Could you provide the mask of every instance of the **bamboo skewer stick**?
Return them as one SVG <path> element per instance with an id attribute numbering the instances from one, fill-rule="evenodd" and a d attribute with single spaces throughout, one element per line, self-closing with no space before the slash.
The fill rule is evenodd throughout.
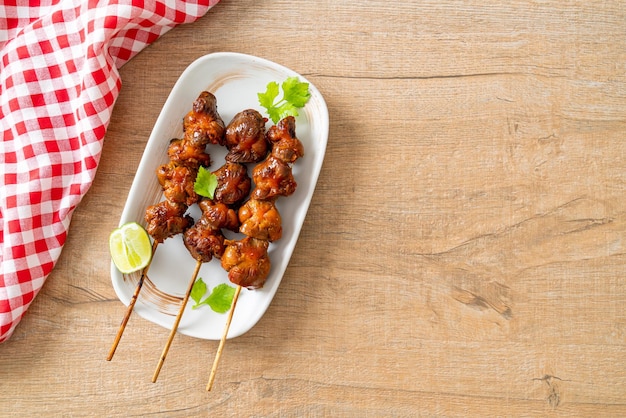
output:
<path id="1" fill-rule="evenodd" d="M 206 387 L 206 391 L 211 391 L 215 378 L 216 372 L 227 337 L 232 319 L 235 309 L 238 298 L 241 290 L 241 286 L 237 285 L 235 293 L 233 299 L 232 304 L 223 333 L 214 361 L 210 374 L 209 380 Z"/>
<path id="2" fill-rule="evenodd" d="M 149 262 L 143 270 L 140 278 L 138 282 L 133 295 L 128 306 L 124 317 L 118 330 L 116 337 L 107 357 L 107 361 L 111 361 L 114 355 L 118 345 L 125 330 L 127 324 L 134 309 L 135 304 L 138 298 L 139 294 L 141 290 L 147 273 L 150 267 L 153 258 L 159 243 L 158 241 L 154 241 L 152 248 L 152 257 Z"/>
<path id="3" fill-rule="evenodd" d="M 193 274 L 189 282 L 188 288 L 185 295 L 173 326 L 170 333 L 166 344 L 164 348 L 155 371 L 152 378 L 152 383 L 156 382 L 161 369 L 163 365 L 168 352 L 178 328 L 181 319 L 189 298 L 194 284 L 196 280 L 197 276 L 202 265 L 202 261 L 197 260 L 196 266 Z"/>

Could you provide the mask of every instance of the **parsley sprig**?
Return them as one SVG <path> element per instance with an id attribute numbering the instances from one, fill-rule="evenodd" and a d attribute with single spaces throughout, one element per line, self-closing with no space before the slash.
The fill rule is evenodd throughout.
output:
<path id="1" fill-rule="evenodd" d="M 270 118 L 275 124 L 279 121 L 287 116 L 298 116 L 297 109 L 305 106 L 311 96 L 309 89 L 309 83 L 301 82 L 296 76 L 287 78 L 281 85 L 280 88 L 277 82 L 269 82 L 265 92 L 257 94 L 260 105 L 266 109 Z M 281 87 L 284 95 L 278 99 Z"/>

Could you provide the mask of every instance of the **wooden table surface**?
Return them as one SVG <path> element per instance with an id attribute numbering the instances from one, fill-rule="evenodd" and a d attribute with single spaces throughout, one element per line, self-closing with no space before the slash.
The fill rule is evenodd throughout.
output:
<path id="1" fill-rule="evenodd" d="M 0 346 L 0 416 L 313 416 L 353 417 L 430 416 L 626 416 L 626 144 L 626 8 L 622 2 L 554 1 L 281 1 L 224 0 L 196 23 L 173 29 L 120 69 L 123 85 L 110 122 L 96 179 L 72 218 L 69 237 L 58 264 L 11 339 Z M 268 311 L 254 329 L 226 344 L 213 392 L 204 391 L 217 343 L 177 334 L 157 383 L 150 380 L 169 331 L 133 314 L 113 361 L 105 360 L 125 310 L 111 286 L 108 235 L 117 225 L 132 181 L 154 122 L 179 75 L 196 58 L 217 51 L 242 52 L 273 60 L 306 76 L 324 95 L 330 112 L 330 133 L 324 164 L 302 232 L 280 287 Z"/>

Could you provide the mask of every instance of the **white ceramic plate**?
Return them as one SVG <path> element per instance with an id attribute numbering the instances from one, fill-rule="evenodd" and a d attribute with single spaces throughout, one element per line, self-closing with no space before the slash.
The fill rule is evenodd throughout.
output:
<path id="1" fill-rule="evenodd" d="M 269 253 L 272 264 L 271 270 L 264 287 L 259 290 L 242 289 L 227 338 L 237 337 L 251 329 L 265 313 L 279 286 L 295 246 L 313 194 L 322 165 L 327 143 L 329 124 L 328 112 L 324 99 L 314 85 L 297 73 L 273 62 L 253 56 L 235 53 L 213 53 L 197 59 L 183 73 L 173 88 L 155 124 L 141 160 L 120 220 L 120 225 L 133 220 L 145 226 L 144 216 L 146 207 L 164 199 L 155 172 L 158 166 L 168 161 L 167 150 L 170 139 L 182 137 L 182 120 L 201 91 L 211 91 L 217 98 L 218 111 L 227 125 L 237 112 L 252 107 L 267 116 L 258 103 L 257 93 L 265 91 L 267 83 L 274 80 L 280 84 L 289 76 L 296 76 L 310 85 L 311 98 L 296 119 L 296 134 L 304 145 L 305 155 L 293 165 L 293 173 L 298 185 L 295 193 L 288 197 L 280 197 L 277 203 L 283 222 L 283 237 L 270 245 Z M 134 311 L 144 318 L 168 329 L 172 326 L 196 264 L 184 246 L 180 234 L 158 246 Z M 216 314 L 207 305 L 192 311 L 190 299 L 178 328 L 181 333 L 203 339 L 220 340 L 226 321 L 226 314 Z M 111 264 L 112 283 L 118 297 L 125 305 L 129 304 L 140 274 L 123 275 Z M 221 283 L 230 283 L 218 259 L 202 265 L 199 275 L 207 284 L 209 289 Z M 225 147 L 209 145 L 208 150 L 212 158 L 212 171 L 224 164 Z M 195 205 L 189 209 L 194 219 L 198 219 L 199 209 Z"/>

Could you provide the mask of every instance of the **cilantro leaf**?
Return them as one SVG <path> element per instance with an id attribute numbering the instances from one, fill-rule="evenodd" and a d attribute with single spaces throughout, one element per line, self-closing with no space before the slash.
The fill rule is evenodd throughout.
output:
<path id="1" fill-rule="evenodd" d="M 287 116 L 297 116 L 298 114 L 296 108 L 293 104 L 286 102 L 277 108 L 278 118 L 278 120 L 282 119 Z"/>
<path id="2" fill-rule="evenodd" d="M 270 107 L 267 111 L 269 116 L 272 121 L 279 121 L 281 118 L 281 113 L 278 108 L 274 107 Z"/>
<path id="3" fill-rule="evenodd" d="M 224 313 L 228 311 L 231 307 L 235 292 L 235 288 L 226 284 L 222 283 L 213 288 L 213 290 L 209 296 L 202 303 L 210 306 L 212 310 L 218 313 Z"/>
<path id="4" fill-rule="evenodd" d="M 231 307 L 235 292 L 235 288 L 223 283 L 215 286 L 209 296 L 202 301 L 202 297 L 207 293 L 207 284 L 200 278 L 194 283 L 190 296 L 194 303 L 191 309 L 196 309 L 202 307 L 203 305 L 207 305 L 214 311 L 218 313 L 226 313 Z"/>
<path id="5" fill-rule="evenodd" d="M 193 285 L 190 295 L 191 299 L 196 303 L 192 307 L 193 310 L 200 306 L 200 302 L 205 293 L 206 293 L 207 287 L 204 281 L 200 277 Z"/>
<path id="6" fill-rule="evenodd" d="M 277 100 L 279 93 L 279 85 L 275 82 L 268 83 L 265 93 L 258 93 L 259 104 L 266 109 L 267 113 L 271 120 L 275 123 L 288 116 L 298 116 L 298 108 L 303 108 L 310 98 L 309 83 L 301 82 L 296 76 L 288 77 L 281 85 L 283 95 L 281 99 Z"/>
<path id="7" fill-rule="evenodd" d="M 309 83 L 300 82 L 297 77 L 289 77 L 282 83 L 282 87 L 284 94 L 284 99 L 291 103 L 295 107 L 301 108 L 307 103 L 311 95 L 309 91 Z"/>
<path id="8" fill-rule="evenodd" d="M 200 165 L 197 175 L 196 180 L 194 183 L 194 191 L 199 195 L 213 199 L 214 193 L 216 188 L 218 184 L 216 176 L 208 170 L 201 166 Z"/>
<path id="9" fill-rule="evenodd" d="M 267 86 L 265 93 L 259 93 L 257 94 L 259 101 L 260 105 L 268 109 L 272 108 L 275 100 L 278 96 L 279 92 L 279 87 L 278 83 L 274 82 L 270 82 Z"/>

